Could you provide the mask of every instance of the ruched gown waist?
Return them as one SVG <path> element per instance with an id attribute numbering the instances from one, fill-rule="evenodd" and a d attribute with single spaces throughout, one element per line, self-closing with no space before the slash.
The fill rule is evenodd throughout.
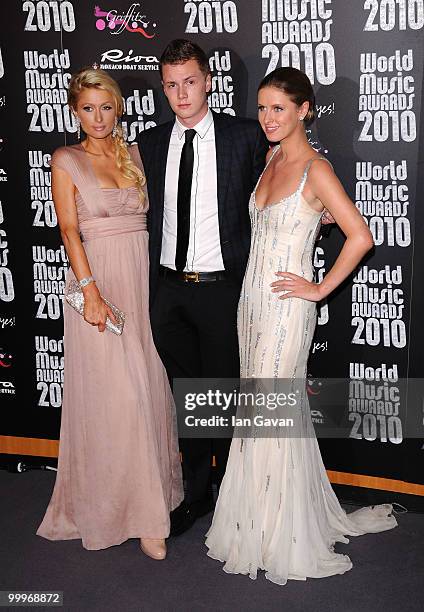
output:
<path id="1" fill-rule="evenodd" d="M 80 222 L 79 226 L 82 240 L 85 242 L 90 240 L 102 238 L 140 231 L 147 231 L 147 224 L 146 213 L 140 213 L 142 214 L 117 216 L 111 217 L 99 217 Z"/>

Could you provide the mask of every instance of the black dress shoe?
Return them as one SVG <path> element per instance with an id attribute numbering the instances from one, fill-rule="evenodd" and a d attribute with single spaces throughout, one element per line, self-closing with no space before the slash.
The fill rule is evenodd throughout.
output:
<path id="1" fill-rule="evenodd" d="M 182 502 L 175 510 L 171 512 L 170 517 L 171 524 L 170 529 L 170 536 L 178 536 L 190 529 L 196 520 L 197 516 L 193 508 L 185 502 Z"/>
<path id="2" fill-rule="evenodd" d="M 200 518 L 208 514 L 214 510 L 215 505 L 212 497 L 208 496 L 201 501 L 190 504 L 184 501 L 173 511 L 170 514 L 170 519 L 171 523 L 170 530 L 170 536 L 176 536 L 180 535 L 192 527 L 197 518 Z"/>

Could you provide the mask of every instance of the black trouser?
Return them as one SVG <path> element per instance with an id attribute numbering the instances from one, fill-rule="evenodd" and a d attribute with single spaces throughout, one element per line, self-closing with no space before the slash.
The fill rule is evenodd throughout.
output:
<path id="1" fill-rule="evenodd" d="M 157 291 L 151 311 L 151 324 L 156 347 L 167 371 L 171 384 L 174 378 L 239 378 L 239 358 L 237 332 L 237 308 L 240 291 L 239 284 L 229 279 L 198 283 L 186 282 L 172 278 L 160 278 Z M 187 488 L 185 501 L 190 504 L 200 504 L 211 499 L 212 456 L 215 456 L 218 487 L 224 475 L 231 439 L 180 438 L 180 448 L 183 458 L 183 470 Z"/>

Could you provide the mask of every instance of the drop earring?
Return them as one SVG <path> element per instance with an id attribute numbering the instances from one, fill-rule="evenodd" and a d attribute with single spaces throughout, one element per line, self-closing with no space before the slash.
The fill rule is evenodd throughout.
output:
<path id="1" fill-rule="evenodd" d="M 115 121 L 114 126 L 112 132 L 112 138 L 115 138 L 117 134 L 117 129 L 118 121 L 117 117 L 115 117 Z"/>
<path id="2" fill-rule="evenodd" d="M 81 123 L 79 117 L 75 116 L 75 118 L 77 129 L 77 137 L 78 141 L 80 141 L 81 133 Z"/>

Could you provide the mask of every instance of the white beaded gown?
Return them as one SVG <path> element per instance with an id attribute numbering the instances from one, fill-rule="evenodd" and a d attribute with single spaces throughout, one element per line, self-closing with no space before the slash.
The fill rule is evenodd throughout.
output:
<path id="1" fill-rule="evenodd" d="M 223 569 L 229 573 L 247 574 L 254 580 L 259 569 L 265 569 L 266 579 L 283 586 L 289 579 L 305 580 L 308 576 L 318 578 L 346 572 L 353 567 L 349 556 L 333 552 L 335 542 L 348 542 L 346 535 L 354 536 L 391 529 L 397 525 L 390 504 L 362 508 L 349 514 L 342 509 L 328 479 L 315 435 L 308 402 L 305 396 L 300 408 L 300 435 L 295 437 L 278 436 L 271 438 L 233 438 L 225 475 L 221 485 L 212 524 L 207 534 L 206 543 L 209 557 L 225 562 Z M 271 292 L 270 284 L 276 279 L 275 270 L 288 271 L 313 280 L 313 248 L 320 226 L 321 215 L 309 206 L 302 194 L 310 166 L 310 160 L 295 193 L 260 210 L 256 207 L 255 194 L 257 185 L 251 197 L 249 207 L 252 230 L 251 249 L 238 309 L 238 329 L 240 349 L 241 378 L 278 379 L 306 379 L 307 361 L 316 323 L 316 304 L 312 302 L 296 298 L 279 300 L 277 294 Z M 268 163 L 278 149 L 277 144 Z"/>

